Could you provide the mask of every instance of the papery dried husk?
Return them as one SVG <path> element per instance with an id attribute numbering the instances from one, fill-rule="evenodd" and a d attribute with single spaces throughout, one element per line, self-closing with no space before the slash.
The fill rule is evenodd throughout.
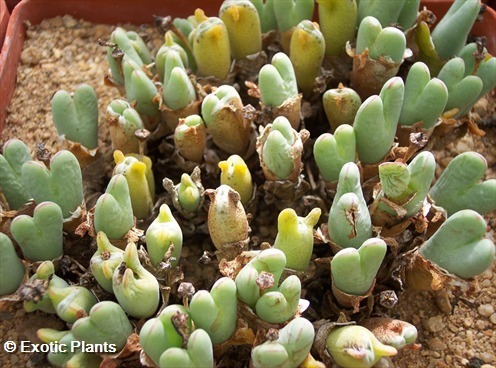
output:
<path id="1" fill-rule="evenodd" d="M 225 259 L 229 261 L 234 259 L 238 256 L 244 251 L 248 250 L 248 245 L 250 241 L 249 237 L 244 240 L 231 243 L 222 244 L 220 249 L 215 250 L 215 254 L 219 262 Z"/>
<path id="2" fill-rule="evenodd" d="M 426 150 L 431 150 L 435 146 L 443 147 L 444 148 L 446 144 L 453 142 L 466 135 L 469 130 L 469 125 L 462 122 L 468 122 L 469 119 L 455 119 L 442 117 L 440 122 L 435 126 L 433 131 L 429 139 L 428 145 L 426 146 Z"/>
<path id="3" fill-rule="evenodd" d="M 236 328 L 234 332 L 229 339 L 224 342 L 213 346 L 214 351 L 214 355 L 218 360 L 222 359 L 222 356 L 226 354 L 233 346 L 246 345 L 250 347 L 255 343 L 255 339 L 256 337 L 254 332 L 242 318 L 237 318 Z"/>
<path id="4" fill-rule="evenodd" d="M 328 336 L 331 331 L 335 328 L 357 324 L 354 322 L 347 322 L 343 315 L 341 315 L 337 322 L 330 322 L 323 320 L 317 321 L 313 324 L 317 329 L 314 341 L 313 347 L 319 355 L 321 360 L 323 361 L 326 367 L 333 367 L 334 361 L 331 356 L 328 352 L 326 346 L 326 341 Z"/>
<path id="5" fill-rule="evenodd" d="M 297 183 L 288 180 L 284 181 L 265 181 L 262 187 L 265 193 L 264 198 L 264 202 L 269 205 L 275 205 L 280 210 L 289 207 L 293 207 L 300 203 L 300 201 L 308 191 L 311 185 L 300 177 Z"/>
<path id="6" fill-rule="evenodd" d="M 369 57 L 369 52 L 367 48 L 362 54 L 356 54 L 354 48 L 353 50 L 348 42 L 346 49 L 349 56 L 353 57 L 353 66 L 350 79 L 352 88 L 357 92 L 363 101 L 373 95 L 378 95 L 386 82 L 397 75 L 401 64 L 386 60 L 382 55 L 378 60 L 374 60 Z"/>
<path id="7" fill-rule="evenodd" d="M 353 314 L 360 312 L 360 304 L 365 300 L 372 296 L 376 282 L 375 278 L 371 286 L 367 291 L 367 292 L 362 295 L 355 295 L 349 294 L 337 288 L 334 283 L 334 280 L 332 280 L 332 292 L 338 303 L 342 307 L 347 309 L 351 309 Z M 368 307 L 372 310 L 371 306 L 373 305 L 373 298 L 370 298 Z"/>
<path id="8" fill-rule="evenodd" d="M 33 218 L 34 211 L 38 203 L 31 199 L 22 206 L 17 210 L 8 210 L 8 205 L 5 199 L 5 209 L 0 210 L 0 231 L 8 236 L 13 239 L 10 232 L 10 224 L 14 218 L 20 215 L 27 215 Z"/>
<path id="9" fill-rule="evenodd" d="M 411 133 L 422 133 L 427 141 L 434 131 L 435 127 L 428 129 L 423 129 L 420 122 L 415 124 L 411 126 L 403 125 L 398 124 L 396 134 L 397 141 L 400 147 L 407 147 L 412 144 L 411 137 Z"/>
<path id="10" fill-rule="evenodd" d="M 100 157 L 98 147 L 94 149 L 89 149 L 81 145 L 80 143 L 71 141 L 65 138 L 64 139 L 66 147 L 70 152 L 74 154 L 78 161 L 82 170 L 84 169 L 93 163 Z"/>
<path id="11" fill-rule="evenodd" d="M 139 334 L 133 333 L 127 337 L 126 345 L 118 353 L 109 355 L 110 354 L 99 354 L 104 358 L 100 365 L 100 368 L 115 368 L 119 366 L 124 361 L 132 358 L 138 354 L 142 351 L 141 347 L 139 343 Z"/>
<path id="12" fill-rule="evenodd" d="M 301 115 L 301 105 L 302 95 L 300 94 L 284 101 L 281 105 L 276 107 L 272 106 L 266 106 L 260 101 L 261 110 L 263 115 L 262 125 L 266 125 L 273 122 L 277 117 L 282 116 L 286 117 L 290 123 L 293 128 L 298 131 L 300 128 L 302 118 Z"/>
<path id="13" fill-rule="evenodd" d="M 84 203 L 83 203 L 75 210 L 77 211 L 72 212 L 71 216 L 63 220 L 63 228 L 64 232 L 71 234 L 74 234 L 76 230 L 85 220 L 87 216 L 87 211 Z"/>
<path id="14" fill-rule="evenodd" d="M 123 128 L 120 127 L 119 118 L 112 116 L 107 116 L 107 123 L 112 144 L 112 148 L 121 151 L 125 155 L 139 152 L 139 141 L 134 135 L 130 137 L 125 133 Z"/>
<path id="15" fill-rule="evenodd" d="M 215 113 L 215 123 L 207 127 L 207 132 L 210 134 L 215 145 L 229 154 L 237 154 L 241 156 L 246 155 L 250 144 L 250 140 L 253 133 L 251 122 L 244 117 L 242 103 L 238 100 L 230 99 L 228 104 L 225 104 L 220 110 Z"/>
<path id="16" fill-rule="evenodd" d="M 454 276 L 444 271 L 436 265 L 423 257 L 418 251 L 418 249 L 413 250 L 404 254 L 400 263 L 400 267 L 403 273 L 402 277 L 407 288 L 426 291 L 436 291 L 444 288 Z"/>
<path id="17" fill-rule="evenodd" d="M 258 252 L 254 251 L 246 251 L 248 252 L 243 252 L 232 260 L 228 261 L 225 259 L 221 259 L 219 263 L 219 270 L 222 275 L 226 277 L 231 277 L 229 278 L 235 279 L 237 275 L 246 264 L 258 254 Z"/>
<path id="18" fill-rule="evenodd" d="M 200 115 L 200 106 L 203 100 L 204 99 L 198 99 L 190 103 L 185 107 L 180 109 L 174 110 L 170 108 L 163 102 L 160 107 L 161 120 L 161 124 L 165 124 L 167 128 L 166 132 L 170 134 L 174 132 L 178 124 L 179 119 L 187 117 L 191 115 Z"/>

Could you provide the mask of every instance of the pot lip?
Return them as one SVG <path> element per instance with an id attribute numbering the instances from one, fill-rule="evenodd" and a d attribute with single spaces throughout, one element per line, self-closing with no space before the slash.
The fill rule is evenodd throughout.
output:
<path id="1" fill-rule="evenodd" d="M 7 109 L 10 104 L 16 85 L 17 69 L 19 63 L 25 36 L 25 28 L 24 23 L 27 19 L 33 24 L 39 24 L 41 20 L 59 15 L 69 14 L 75 17 L 98 23 L 114 24 L 121 23 L 151 23 L 155 14 L 167 13 L 176 16 L 186 16 L 192 14 L 199 5 L 209 14 L 216 14 L 223 0 L 212 0 L 202 3 L 191 1 L 161 0 L 142 0 L 137 8 L 133 2 L 113 0 L 100 0 L 97 8 L 88 7 L 86 0 L 22 0 L 14 8 L 8 22 L 4 40 L 0 54 L 0 136 L 5 125 L 7 114 Z M 483 34 L 487 36 L 487 48 L 492 54 L 496 54 L 496 11 L 488 6 L 484 16 L 485 21 L 476 23 L 472 32 L 477 35 Z M 453 0 L 425 0 L 421 2 L 421 6 L 426 6 L 436 14 L 445 13 Z M 0 0 L 0 6 L 3 14 L 9 14 L 4 0 Z M 2 29 L 0 29 L 0 38 L 1 40 Z"/>
<path id="2" fill-rule="evenodd" d="M 2 46 L 6 35 L 6 34 L 10 16 L 10 12 L 9 11 L 6 3 L 5 0 L 0 0 L 0 50 Z"/>

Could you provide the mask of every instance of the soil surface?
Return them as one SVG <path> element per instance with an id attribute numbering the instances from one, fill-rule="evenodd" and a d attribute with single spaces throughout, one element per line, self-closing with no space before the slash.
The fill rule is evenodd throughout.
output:
<path id="1" fill-rule="evenodd" d="M 100 146 L 110 146 L 110 140 L 104 119 L 106 107 L 111 100 L 120 96 L 118 90 L 104 85 L 103 77 L 107 72 L 106 49 L 98 44 L 97 39 L 108 39 L 115 26 L 97 25 L 76 20 L 70 17 L 58 17 L 29 28 L 18 70 L 17 87 L 10 107 L 6 126 L 0 138 L 0 145 L 11 138 L 21 138 L 35 152 L 37 143 L 42 143 L 52 153 L 64 146 L 58 138 L 52 119 L 50 99 L 56 90 L 64 89 L 72 92 L 79 83 L 87 83 L 94 87 L 99 99 L 100 115 Z M 492 268 L 474 280 L 472 291 L 455 296 L 452 290 L 446 291 L 452 304 L 452 313 L 442 313 L 433 294 L 428 292 L 407 291 L 399 295 L 399 304 L 388 314 L 414 324 L 419 331 L 418 343 L 422 345 L 422 349 L 401 351 L 393 360 L 395 367 L 496 367 L 496 262 Z M 64 328 L 64 323 L 56 317 L 37 312 L 27 314 L 18 304 L 0 313 L 0 333 L 2 343 L 7 340 L 19 341 L 24 340 L 36 341 L 35 331 L 40 327 Z M 488 161 L 489 167 L 486 178 L 496 178 L 496 124 L 493 116 L 489 123 L 482 127 L 487 134 L 483 137 L 467 135 L 444 146 L 436 147 L 434 152 L 439 165 L 438 174 L 455 155 L 463 151 L 474 150 L 483 154 Z M 44 354 L 7 354 L 0 347 L 0 367 L 43 367 L 47 365 Z M 494 214 L 487 216 L 489 235 L 494 241 L 495 218 Z M 144 30 L 152 36 L 152 46 L 159 47 L 161 40 L 152 29 Z M 128 30 L 137 27 L 124 25 Z"/>

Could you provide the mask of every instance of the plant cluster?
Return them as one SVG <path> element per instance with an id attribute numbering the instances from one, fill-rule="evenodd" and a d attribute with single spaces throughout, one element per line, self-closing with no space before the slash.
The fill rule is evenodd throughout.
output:
<path id="1" fill-rule="evenodd" d="M 48 354 L 48 362 L 58 367 L 117 365 L 138 354 L 142 365 L 161 367 L 251 366 L 256 367 L 371 367 L 392 357 L 402 348 L 417 348 L 415 326 L 386 316 L 393 305 L 384 299 L 409 287 L 434 291 L 467 283 L 492 265 L 496 247 L 486 236 L 484 215 L 496 209 L 496 180 L 483 180 L 488 162 L 477 152 L 460 153 L 436 179 L 436 161 L 429 149 L 441 135 L 448 140 L 453 131 L 473 127 L 470 108 L 496 86 L 496 58 L 487 53 L 482 40 L 466 44 L 467 37 L 482 8 L 480 0 L 455 0 L 448 12 L 433 29 L 433 13 L 419 9 L 420 0 L 293 0 L 224 0 L 216 16 L 208 16 L 199 8 L 189 18 L 156 18 L 156 25 L 165 35 L 160 49 L 151 49 L 141 34 L 118 27 L 101 47 L 106 47 L 110 73 L 104 79 L 122 94 L 107 106 L 105 120 L 99 127 L 98 98 L 90 85 L 82 84 L 73 92 L 57 91 L 52 98 L 53 122 L 68 148 L 52 155 L 32 157 L 29 146 L 16 138 L 5 143 L 0 159 L 0 185 L 4 212 L 0 237 L 0 296 L 22 303 L 26 311 L 54 313 L 68 324 L 65 331 L 40 329 L 37 336 L 44 342 L 110 343 L 119 350 L 112 356 L 82 351 Z M 96 197 L 85 194 L 85 184 L 101 176 L 109 157 L 113 162 L 106 185 Z M 102 124 L 109 128 L 111 147 L 96 139 Z M 318 22 L 311 21 L 318 5 Z"/>

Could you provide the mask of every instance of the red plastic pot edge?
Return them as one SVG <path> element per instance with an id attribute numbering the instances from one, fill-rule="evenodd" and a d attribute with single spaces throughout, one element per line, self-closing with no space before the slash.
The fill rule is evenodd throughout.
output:
<path id="1" fill-rule="evenodd" d="M 10 16 L 10 14 L 6 3 L 5 0 L 0 0 L 0 50 L 2 46 L 4 41 L 7 30 L 8 25 Z"/>
<path id="2" fill-rule="evenodd" d="M 167 15 L 184 17 L 192 14 L 199 5 L 210 16 L 216 15 L 223 0 L 212 0 L 201 2 L 190 0 L 142 0 L 138 3 L 130 0 L 99 0 L 97 6 L 88 6 L 88 1 L 78 0 L 22 0 L 14 9 L 10 17 L 6 35 L 0 56 L 0 134 L 3 130 L 7 114 L 7 110 L 13 95 L 16 84 L 16 75 L 25 36 L 25 28 L 24 23 L 27 19 L 33 24 L 39 23 L 44 19 L 66 14 L 96 23 L 112 24 L 125 23 L 141 24 L 153 22 L 153 15 Z M 485 35 L 487 39 L 487 48 L 491 53 L 496 54 L 496 12 L 488 7 L 484 17 L 484 22 L 475 24 L 472 33 L 478 36 Z M 426 6 L 438 16 L 446 12 L 452 0 L 427 0 L 421 2 L 422 6 Z"/>

